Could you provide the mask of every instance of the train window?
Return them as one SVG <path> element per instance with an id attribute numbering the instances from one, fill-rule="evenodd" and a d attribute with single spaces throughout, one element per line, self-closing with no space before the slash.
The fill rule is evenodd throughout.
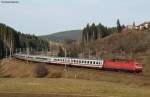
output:
<path id="1" fill-rule="evenodd" d="M 80 62 L 83 63 L 83 61 Z"/>
<path id="2" fill-rule="evenodd" d="M 78 60 L 76 60 L 76 63 L 78 63 Z"/>
<path id="3" fill-rule="evenodd" d="M 78 63 L 78 60 L 76 60 L 76 63 Z"/>
<path id="4" fill-rule="evenodd" d="M 95 61 L 93 61 L 93 64 L 95 64 Z"/>
<path id="5" fill-rule="evenodd" d="M 82 65 L 84 63 L 83 59 L 82 61 Z"/>
<path id="6" fill-rule="evenodd" d="M 90 61 L 90 64 L 92 64 L 92 61 Z"/>
<path id="7" fill-rule="evenodd" d="M 87 64 L 89 64 L 89 61 L 87 61 Z"/>
<path id="8" fill-rule="evenodd" d="M 84 62 L 85 61 L 82 61 L 82 65 Z"/>
<path id="9" fill-rule="evenodd" d="M 84 65 L 86 62 L 87 61 L 83 61 Z"/>
<path id="10" fill-rule="evenodd" d="M 76 63 L 78 63 L 78 60 L 76 60 Z"/>
<path id="11" fill-rule="evenodd" d="M 99 62 L 96 62 L 96 64 L 99 64 Z"/>
<path id="12" fill-rule="evenodd" d="M 80 59 L 79 62 L 80 63 L 81 63 Z"/>

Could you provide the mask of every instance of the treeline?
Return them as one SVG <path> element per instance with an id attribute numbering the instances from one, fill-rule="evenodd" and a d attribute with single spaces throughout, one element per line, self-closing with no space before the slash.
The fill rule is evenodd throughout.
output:
<path id="1" fill-rule="evenodd" d="M 7 51 L 8 53 L 11 47 L 13 53 L 16 49 L 21 48 L 28 48 L 26 47 L 36 49 L 48 48 L 48 44 L 49 46 L 48 42 L 40 39 L 34 35 L 24 34 L 20 32 L 19 32 L 12 28 L 4 24 L 0 23 L 0 58 L 3 58 L 4 57 L 6 53 L 5 53 L 7 49 Z"/>
<path id="2" fill-rule="evenodd" d="M 119 18 L 117 21 L 117 26 L 115 27 L 107 27 L 103 25 L 100 23 L 97 25 L 96 26 L 94 22 L 92 25 L 87 24 L 87 26 L 83 29 L 82 36 L 82 42 L 84 43 L 88 43 L 96 40 L 99 39 L 103 38 L 113 33 L 117 33 L 116 32 L 120 33 L 123 29 L 125 26 L 120 24 Z"/>

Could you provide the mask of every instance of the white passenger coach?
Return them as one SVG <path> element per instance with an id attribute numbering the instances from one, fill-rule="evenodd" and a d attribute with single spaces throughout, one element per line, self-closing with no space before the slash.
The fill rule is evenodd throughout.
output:
<path id="1" fill-rule="evenodd" d="M 53 57 L 41 56 L 33 55 L 19 54 L 14 54 L 14 57 L 18 59 L 30 61 L 37 62 L 48 63 L 52 64 L 56 64 L 60 65 L 58 64 L 65 65 L 78 66 L 83 67 L 98 68 L 102 68 L 103 66 L 104 60 L 95 60 L 81 59 L 77 58 L 63 57 Z"/>

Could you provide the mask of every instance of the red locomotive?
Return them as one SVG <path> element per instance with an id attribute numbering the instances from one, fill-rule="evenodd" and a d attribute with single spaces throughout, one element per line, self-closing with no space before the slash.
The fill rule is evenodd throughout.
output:
<path id="1" fill-rule="evenodd" d="M 114 59 L 110 60 L 105 60 L 104 63 L 103 68 L 106 69 L 120 70 L 124 70 L 128 71 L 137 72 L 138 73 L 143 71 L 143 67 L 142 66 L 141 67 L 139 63 L 132 61 L 130 61 L 126 59 Z"/>

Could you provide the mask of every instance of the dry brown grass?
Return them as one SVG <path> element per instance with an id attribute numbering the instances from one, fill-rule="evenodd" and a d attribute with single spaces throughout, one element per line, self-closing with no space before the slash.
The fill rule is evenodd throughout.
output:
<path id="1" fill-rule="evenodd" d="M 36 64 L 32 64 L 32 65 L 26 63 L 28 62 L 23 62 L 19 60 L 17 61 L 13 59 L 9 60 L 4 59 L 1 64 L 1 68 L 3 75 L 3 76 L 8 77 L 6 76 L 11 77 L 32 77 L 33 75 L 32 71 L 35 67 Z"/>
<path id="2" fill-rule="evenodd" d="M 144 51 L 150 49 L 150 33 L 149 33 L 150 31 L 125 31 L 126 32 L 118 33 L 114 34 L 110 36 L 100 40 L 95 43 L 97 44 L 101 44 L 96 46 L 98 47 L 96 48 L 100 48 L 107 51 L 118 51 L 122 50 L 128 53 L 131 52 L 137 53 L 138 52 L 146 52 Z"/>
<path id="3" fill-rule="evenodd" d="M 10 79 L 4 78 L 6 79 L 0 79 L 0 97 L 2 92 L 2 94 L 6 93 L 11 97 L 11 93 L 12 95 L 16 93 L 20 94 L 24 97 L 23 95 L 31 95 L 28 97 L 35 97 L 35 95 L 33 94 L 42 95 L 40 94 L 48 95 L 43 97 L 48 97 L 52 95 L 54 95 L 54 97 L 60 96 L 61 97 L 67 96 L 70 97 L 80 97 L 84 96 L 91 97 L 149 97 L 150 93 L 150 91 L 148 88 L 138 87 L 128 85 L 124 85 L 120 83 L 107 82 L 103 81 L 84 80 L 73 79 L 69 79 L 63 78 L 57 79 L 53 78 L 49 79 L 48 78 L 44 79 L 37 79 L 33 78 L 25 79 L 16 78 Z"/>

